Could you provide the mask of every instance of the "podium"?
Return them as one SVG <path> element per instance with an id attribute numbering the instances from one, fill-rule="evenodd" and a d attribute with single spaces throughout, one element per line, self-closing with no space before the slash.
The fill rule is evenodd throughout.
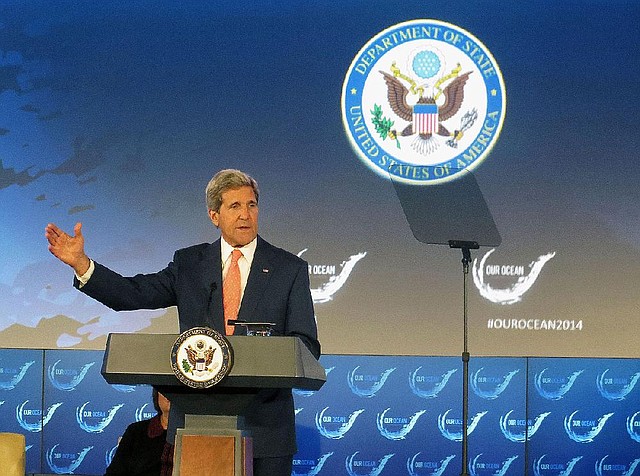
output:
<path id="1" fill-rule="evenodd" d="M 233 364 L 229 374 L 214 386 L 206 389 L 193 389 L 180 382 L 172 370 L 170 356 L 177 334 L 113 334 L 108 337 L 101 374 L 109 384 L 137 385 L 144 384 L 153 386 L 171 401 L 169 440 L 175 435 L 174 476 L 186 476 L 192 474 L 223 476 L 252 476 L 252 461 L 251 436 L 244 427 L 243 415 L 261 389 L 296 388 L 310 390 L 319 390 L 326 380 L 325 370 L 298 337 L 227 336 L 233 352 Z M 184 416 L 184 423 L 174 424 Z M 206 466 L 210 471 L 202 471 Z"/>

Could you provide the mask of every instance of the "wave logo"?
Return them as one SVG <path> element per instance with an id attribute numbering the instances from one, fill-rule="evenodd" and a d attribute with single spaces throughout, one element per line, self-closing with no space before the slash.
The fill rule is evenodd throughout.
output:
<path id="1" fill-rule="evenodd" d="M 294 395 L 304 397 L 309 397 L 315 394 L 318 391 L 312 390 L 310 390 L 298 389 L 295 388 L 292 390 Z M 325 375 L 328 376 L 335 368 L 335 366 L 331 366 L 333 367 L 325 368 Z"/>
<path id="2" fill-rule="evenodd" d="M 564 418 L 564 428 L 568 436 L 574 441 L 581 443 L 592 443 L 594 439 L 601 432 L 609 418 L 615 414 L 613 413 L 609 413 L 605 414 L 596 420 L 581 420 L 574 418 L 578 411 L 577 409 L 570 415 Z"/>
<path id="3" fill-rule="evenodd" d="M 640 443 L 640 411 L 626 418 L 626 428 L 629 435 L 636 442 Z"/>
<path id="4" fill-rule="evenodd" d="M 145 403 L 142 407 L 138 407 L 135 411 L 135 421 L 140 422 L 138 421 L 147 420 L 153 418 L 157 413 L 155 410 L 151 411 L 146 410 L 149 405 L 149 404 Z"/>
<path id="5" fill-rule="evenodd" d="M 513 370 L 502 377 L 488 376 L 482 376 L 480 375 L 484 368 L 482 367 L 472 374 L 471 381 L 471 386 L 475 394 L 484 399 L 491 400 L 498 398 L 505 390 L 515 375 L 519 373 L 519 370 Z"/>
<path id="6" fill-rule="evenodd" d="M 355 411 L 348 416 L 335 416 L 327 415 L 326 412 L 329 407 L 325 407 L 322 411 L 316 414 L 315 420 L 316 426 L 320 434 L 326 438 L 331 439 L 342 439 L 353 426 L 356 420 L 365 410 L 361 409 Z"/>
<path id="7" fill-rule="evenodd" d="M 388 378 L 397 368 L 391 368 L 384 370 L 380 375 L 368 374 L 358 372 L 360 366 L 356 366 L 348 375 L 348 383 L 349 387 L 354 394 L 361 397 L 368 398 L 374 397 L 379 390 L 383 387 Z"/>
<path id="8" fill-rule="evenodd" d="M 117 391 L 123 393 L 133 393 L 136 389 L 136 387 L 132 385 L 116 384 L 112 384 L 111 387 L 113 388 Z"/>
<path id="9" fill-rule="evenodd" d="M 533 467 L 534 476 L 570 476 L 577 463 L 584 457 L 578 456 L 573 458 L 565 463 L 548 463 L 543 461 L 547 456 L 546 454 L 534 460 Z"/>
<path id="10" fill-rule="evenodd" d="M 550 412 L 543 413 L 537 416 L 534 421 L 521 419 L 509 418 L 514 411 L 512 410 L 500 417 L 499 425 L 502 432 L 506 439 L 513 442 L 522 443 L 528 440 L 537 432 L 545 418 L 550 415 Z"/>
<path id="11" fill-rule="evenodd" d="M 640 377 L 640 371 L 629 378 L 625 377 L 616 377 L 606 376 L 610 369 L 606 369 L 605 371 L 598 375 L 596 382 L 599 393 L 605 398 L 611 401 L 623 401 L 627 396 L 635 387 Z"/>
<path id="12" fill-rule="evenodd" d="M 546 263 L 554 257 L 556 253 L 553 252 L 540 256 L 529 264 L 529 269 L 526 275 L 524 266 L 514 265 L 486 265 L 486 261 L 495 250 L 495 248 L 488 251 L 482 258 L 478 266 L 478 260 L 474 258 L 472 269 L 473 281 L 481 296 L 490 301 L 496 303 L 503 305 L 510 305 L 520 302 L 525 293 L 528 292 L 535 283 Z M 485 276 L 495 276 L 493 275 L 506 276 L 515 281 L 510 286 L 500 289 L 496 289 L 486 282 Z"/>
<path id="13" fill-rule="evenodd" d="M 384 469 L 387 463 L 395 454 L 389 454 L 385 455 L 379 460 L 371 460 L 355 459 L 359 452 L 358 451 L 346 458 L 345 465 L 347 471 L 350 476 L 379 476 Z"/>
<path id="14" fill-rule="evenodd" d="M 118 448 L 117 444 L 105 452 L 105 467 L 109 467 L 113 459 Z"/>
<path id="15" fill-rule="evenodd" d="M 334 296 L 346 283 L 357 263 L 365 257 L 368 252 L 361 252 L 351 256 L 346 260 L 341 263 L 341 270 L 337 275 L 335 266 L 327 265 L 309 265 L 309 272 L 311 276 L 331 274 L 331 276 L 328 281 L 316 288 L 311 288 L 311 293 L 314 304 L 324 303 L 332 300 Z M 297 254 L 300 258 L 308 249 L 306 248 Z"/>
<path id="16" fill-rule="evenodd" d="M 463 437 L 462 424 L 462 419 L 453 418 L 449 418 L 448 414 L 453 410 L 449 409 L 443 414 L 439 415 L 438 420 L 438 427 L 442 435 L 446 438 L 452 441 L 462 441 Z M 473 416 L 470 423 L 468 423 L 467 430 L 467 435 L 470 435 L 475 429 L 481 420 L 489 411 L 483 411 L 485 412 L 480 412 Z"/>
<path id="17" fill-rule="evenodd" d="M 335 452 L 330 452 L 322 455 L 318 460 L 293 459 L 293 467 L 292 476 L 317 476 L 321 471 L 323 467 L 326 462 Z M 300 467 L 306 468 L 303 472 L 299 472 Z"/>
<path id="18" fill-rule="evenodd" d="M 49 422 L 57 409 L 62 403 L 56 403 L 50 406 L 45 413 L 44 418 L 41 409 L 31 409 L 25 408 L 30 400 L 25 400 L 24 402 L 16 407 L 16 418 L 20 426 L 24 429 L 33 433 L 42 431 L 43 427 Z"/>
<path id="19" fill-rule="evenodd" d="M 421 410 L 415 413 L 410 417 L 387 417 L 386 415 L 390 408 L 386 408 L 382 413 L 377 414 L 377 428 L 381 435 L 387 439 L 396 441 L 405 439 L 408 434 L 413 430 L 418 420 L 427 410 Z"/>
<path id="20" fill-rule="evenodd" d="M 411 390 L 416 396 L 427 399 L 436 398 L 441 391 L 445 388 L 451 377 L 458 369 L 452 369 L 439 376 L 420 375 L 421 366 L 410 373 L 409 382 Z"/>
<path id="21" fill-rule="evenodd" d="M 112 407 L 106 412 L 97 410 L 87 410 L 87 405 L 91 402 L 85 402 L 84 404 L 76 408 L 76 420 L 81 429 L 88 433 L 102 433 L 106 427 L 110 424 L 118 410 L 124 406 L 124 404 L 119 404 Z"/>
<path id="22" fill-rule="evenodd" d="M 517 455 L 511 456 L 504 461 L 499 463 L 493 462 L 483 462 L 479 460 L 483 453 L 480 453 L 469 462 L 469 472 L 470 476 L 479 476 L 484 474 L 488 474 L 498 476 L 504 476 L 507 472 L 512 464 L 518 457 Z"/>
<path id="23" fill-rule="evenodd" d="M 409 476 L 442 476 L 450 463 L 455 457 L 455 455 L 450 455 L 442 460 L 436 462 L 434 461 L 425 461 L 418 459 L 421 452 L 417 452 L 412 458 L 408 458 L 406 466 Z"/>
<path id="24" fill-rule="evenodd" d="M 576 371 L 567 377 L 560 377 L 546 376 L 545 373 L 548 369 L 547 367 L 540 372 L 535 374 L 534 384 L 537 391 L 542 397 L 548 400 L 560 400 L 567 394 L 574 384 L 577 379 L 585 370 Z"/>
<path id="25" fill-rule="evenodd" d="M 46 460 L 51 471 L 55 474 L 73 474 L 76 469 L 81 465 L 86 456 L 93 448 L 93 446 L 84 447 L 79 453 L 64 453 L 60 451 L 56 451 L 60 444 L 57 444 L 46 452 Z"/>
<path id="26" fill-rule="evenodd" d="M 51 383 L 56 389 L 64 391 L 73 391 L 82 381 L 91 367 L 96 363 L 92 362 L 85 364 L 81 369 L 67 369 L 59 367 L 61 360 L 57 360 L 54 364 L 48 367 L 47 375 Z"/>
<path id="27" fill-rule="evenodd" d="M 0 380 L 0 389 L 5 390 L 13 390 L 20 382 L 24 377 L 27 371 L 36 361 L 30 361 L 26 362 L 17 369 L 16 368 L 0 367 L 0 375 L 2 376 L 2 380 Z"/>
<path id="28" fill-rule="evenodd" d="M 635 472 L 636 468 L 640 465 L 640 458 L 633 460 L 630 464 L 612 463 L 605 463 L 605 461 L 609 456 L 608 454 L 601 459 L 596 461 L 595 466 L 595 472 L 596 476 L 605 476 L 610 474 L 614 474 L 617 476 L 632 476 Z"/>

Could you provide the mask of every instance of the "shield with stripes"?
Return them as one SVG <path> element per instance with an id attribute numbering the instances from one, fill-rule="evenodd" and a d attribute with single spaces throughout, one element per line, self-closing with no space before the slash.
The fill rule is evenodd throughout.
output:
<path id="1" fill-rule="evenodd" d="M 438 106 L 435 104 L 417 104 L 413 106 L 413 133 L 424 134 L 435 134 L 438 130 Z"/>

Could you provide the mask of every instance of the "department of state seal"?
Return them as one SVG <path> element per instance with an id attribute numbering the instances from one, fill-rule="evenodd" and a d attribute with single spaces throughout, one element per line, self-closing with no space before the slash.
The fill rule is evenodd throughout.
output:
<path id="1" fill-rule="evenodd" d="M 504 120 L 506 105 L 505 87 L 498 65 L 486 47 L 470 33 L 456 26 L 435 20 L 412 20 L 391 27 L 381 32 L 366 43 L 352 61 L 343 84 L 341 105 L 343 123 L 349 139 L 359 158 L 379 175 L 414 184 L 434 184 L 453 179 L 464 170 L 471 170 L 484 160 L 497 140 Z"/>
<path id="2" fill-rule="evenodd" d="M 182 383 L 193 388 L 207 388 L 217 384 L 230 372 L 232 365 L 232 349 L 227 339 L 220 333 L 212 329 L 204 327 L 195 327 L 184 332 L 176 339 L 171 352 L 171 364 L 173 372 Z"/>

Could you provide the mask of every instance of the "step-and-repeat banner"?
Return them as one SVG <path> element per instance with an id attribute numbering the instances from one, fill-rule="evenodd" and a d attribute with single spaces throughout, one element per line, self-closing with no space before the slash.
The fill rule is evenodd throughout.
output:
<path id="1" fill-rule="evenodd" d="M 640 361 L 625 359 L 507 358 L 472 358 L 469 367 L 467 440 L 468 448 L 468 473 L 473 476 L 488 475 L 634 475 L 640 462 Z M 299 450 L 294 459 L 294 475 L 400 476 L 457 475 L 462 472 L 462 363 L 459 357 L 338 356 L 331 354 L 320 359 L 327 372 L 327 383 L 317 392 L 294 390 Z M 149 386 L 108 385 L 100 375 L 103 353 L 99 351 L 0 349 L 0 431 L 25 433 L 27 441 L 27 472 L 38 473 L 102 475 L 127 424 L 155 415 Z"/>

